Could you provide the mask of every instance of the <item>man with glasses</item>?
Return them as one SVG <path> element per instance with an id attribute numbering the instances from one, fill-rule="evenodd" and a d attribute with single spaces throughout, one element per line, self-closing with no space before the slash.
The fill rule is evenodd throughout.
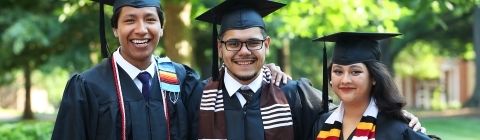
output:
<path id="1" fill-rule="evenodd" d="M 217 30 L 213 27 L 214 39 L 214 54 L 218 54 L 223 63 L 219 72 L 216 66 L 218 57 L 214 56 L 214 70 L 219 73 L 213 73 L 211 78 L 197 86 L 203 90 L 203 94 L 193 94 L 186 111 L 193 114 L 188 116 L 192 118 L 190 139 L 230 139 L 234 140 L 269 139 L 281 140 L 286 139 L 304 139 L 310 131 L 315 117 L 321 107 L 321 93 L 307 90 L 317 90 L 310 86 L 307 80 L 290 81 L 279 86 L 274 86 L 271 80 L 270 71 L 263 66 L 270 47 L 271 38 L 266 35 L 266 29 L 262 17 L 284 6 L 286 4 L 263 0 L 250 1 L 246 0 L 226 0 L 198 17 L 197 20 L 213 23 L 215 28 L 217 21 L 221 24 L 220 35 L 216 36 Z"/>
<path id="2" fill-rule="evenodd" d="M 312 87 L 308 79 L 302 79 L 288 82 L 278 87 L 272 84 L 269 70 L 264 67 L 265 58 L 269 51 L 271 38 L 266 35 L 266 29 L 263 17 L 286 5 L 285 4 L 264 0 L 226 0 L 196 18 L 198 20 L 213 23 L 213 61 L 213 76 L 196 87 L 195 91 L 204 91 L 200 93 L 193 93 L 187 108 L 191 122 L 189 122 L 190 134 L 189 139 L 214 139 L 247 140 L 259 139 L 276 140 L 302 140 L 307 139 L 316 116 L 322 109 L 322 103 L 321 92 Z M 217 56 L 221 58 L 223 64 L 218 72 Z M 218 37 L 216 26 L 217 22 L 221 25 Z M 329 103 L 329 109 L 333 109 L 335 105 Z"/>

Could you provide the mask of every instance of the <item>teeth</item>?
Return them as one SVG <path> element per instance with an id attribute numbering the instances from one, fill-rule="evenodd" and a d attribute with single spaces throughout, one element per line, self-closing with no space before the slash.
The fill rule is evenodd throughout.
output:
<path id="1" fill-rule="evenodd" d="M 133 43 L 140 44 L 146 43 L 149 41 L 147 40 L 132 40 Z"/>
<path id="2" fill-rule="evenodd" d="M 236 62 L 241 65 L 246 65 L 251 64 L 251 62 Z"/>

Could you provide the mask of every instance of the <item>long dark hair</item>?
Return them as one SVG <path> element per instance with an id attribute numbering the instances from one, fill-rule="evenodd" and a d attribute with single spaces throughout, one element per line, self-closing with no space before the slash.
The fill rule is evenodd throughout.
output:
<path id="1" fill-rule="evenodd" d="M 399 91 L 393 80 L 393 79 L 385 65 L 379 62 L 363 62 L 366 66 L 368 70 L 370 75 L 376 83 L 372 88 L 370 94 L 376 101 L 376 105 L 378 109 L 388 115 L 402 120 L 408 122 L 401 111 L 406 104 L 405 100 L 404 100 Z M 328 72 L 330 72 L 328 79 L 331 80 L 331 76 L 332 64 L 330 64 L 328 68 Z"/>

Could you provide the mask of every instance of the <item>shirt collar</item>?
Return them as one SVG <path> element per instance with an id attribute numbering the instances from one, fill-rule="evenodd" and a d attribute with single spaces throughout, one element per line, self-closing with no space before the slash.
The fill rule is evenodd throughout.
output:
<path id="1" fill-rule="evenodd" d="M 241 86 L 243 86 L 242 84 L 237 81 L 227 72 L 227 68 L 225 66 L 224 77 L 224 84 L 228 93 L 230 97 L 234 95 Z M 262 70 L 261 68 L 260 73 L 256 78 L 256 79 L 246 86 L 250 87 L 254 93 L 260 88 L 262 84 L 263 74 L 263 68 Z"/>
<path id="2" fill-rule="evenodd" d="M 153 56 L 152 54 L 151 61 L 152 62 L 150 65 L 147 69 L 143 70 L 141 70 L 136 67 L 124 59 L 120 53 L 121 52 L 119 52 L 121 48 L 118 48 L 113 54 L 113 55 L 115 58 L 117 64 L 124 69 L 131 78 L 133 81 L 140 73 L 145 71 L 149 73 L 152 77 L 153 78 L 155 71 L 155 61 Z"/>

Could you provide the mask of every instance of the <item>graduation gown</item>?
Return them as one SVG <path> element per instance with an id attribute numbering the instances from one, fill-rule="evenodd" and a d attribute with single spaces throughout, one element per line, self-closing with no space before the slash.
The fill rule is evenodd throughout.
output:
<path id="1" fill-rule="evenodd" d="M 260 108 L 260 102 L 261 88 L 253 95 L 249 103 L 246 115 L 244 115 L 242 107 L 236 95 L 230 97 L 224 86 L 223 88 L 223 96 L 227 136 L 228 140 L 253 140 L 264 139 L 264 130 Z M 297 140 L 302 140 L 306 139 L 313 125 L 316 115 L 321 109 L 321 94 L 317 92 L 304 92 L 300 86 L 302 84 L 311 84 L 303 82 L 310 82 L 306 79 L 302 79 L 297 81 L 290 81 L 286 84 L 280 84 L 280 87 L 284 93 L 288 102 L 289 103 L 292 115 L 294 132 L 294 138 Z M 200 93 L 193 93 L 187 109 L 191 118 L 191 134 L 189 138 L 190 140 L 198 139 L 198 129 L 203 129 L 198 127 L 198 122 L 200 103 L 204 86 L 207 82 L 205 81 L 198 86 L 197 87 L 196 92 L 200 91 Z"/>
<path id="2" fill-rule="evenodd" d="M 375 139 L 382 140 L 430 140 L 430 138 L 425 134 L 421 132 L 416 132 L 412 130 L 414 129 L 409 128 L 408 124 L 396 118 L 391 117 L 384 113 L 385 112 L 380 111 L 377 116 L 375 134 L 376 134 Z M 332 111 L 329 112 L 321 115 L 318 115 L 317 120 L 316 120 L 311 133 L 310 136 L 309 140 L 315 140 L 324 124 L 327 119 L 332 113 Z M 351 138 L 350 134 L 348 137 Z M 348 136 L 343 136 L 346 137 Z"/>
<path id="3" fill-rule="evenodd" d="M 56 139 L 105 140 L 121 139 L 121 117 L 113 73 L 111 63 L 111 57 L 96 66 L 84 72 L 79 75 L 75 75 L 69 80 L 65 89 L 53 132 L 52 139 Z M 163 100 L 160 91 L 157 72 L 153 77 L 149 102 L 147 103 L 135 84 L 125 71 L 117 64 L 123 94 L 126 122 L 126 134 L 127 139 L 156 139 L 167 140 L 167 128 L 164 110 Z M 170 135 L 172 140 L 186 139 L 188 130 L 185 103 L 188 99 L 189 95 L 194 87 L 198 82 L 198 76 L 193 70 L 186 66 L 176 63 L 174 63 L 178 79 L 181 84 L 181 90 L 179 99 L 175 105 L 170 100 L 168 105 L 170 120 Z"/>

